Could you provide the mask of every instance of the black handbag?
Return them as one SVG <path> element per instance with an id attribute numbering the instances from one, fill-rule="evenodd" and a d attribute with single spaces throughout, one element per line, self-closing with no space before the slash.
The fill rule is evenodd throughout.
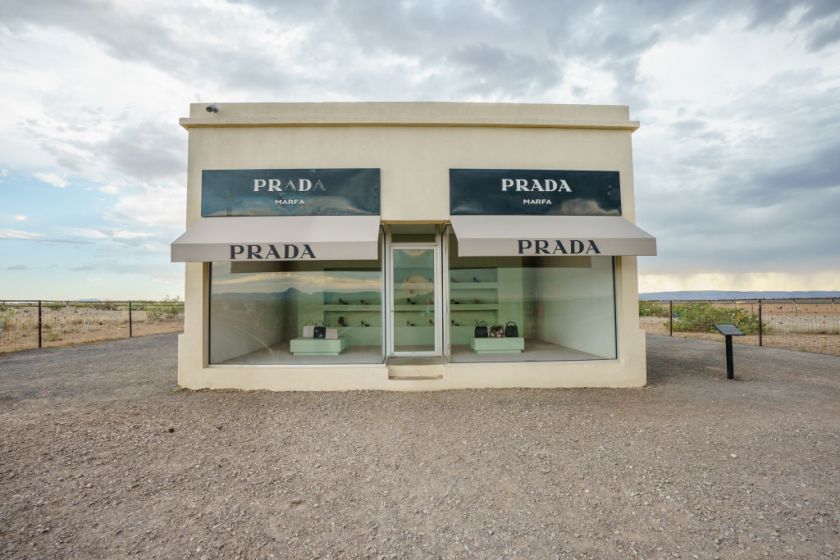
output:
<path id="1" fill-rule="evenodd" d="M 510 321 L 505 324 L 504 333 L 505 337 L 518 337 L 518 327 L 515 322 Z"/>
<path id="2" fill-rule="evenodd" d="M 474 332 L 474 338 L 484 338 L 488 337 L 488 328 L 486 322 L 482 321 L 477 321 Z"/>
<path id="3" fill-rule="evenodd" d="M 325 327 L 322 322 L 321 324 L 315 324 L 314 329 L 313 338 L 318 339 L 326 339 L 326 325 Z"/>

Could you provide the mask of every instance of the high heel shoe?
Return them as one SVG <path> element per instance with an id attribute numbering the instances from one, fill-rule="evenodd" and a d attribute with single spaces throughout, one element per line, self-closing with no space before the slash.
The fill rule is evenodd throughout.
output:
<path id="1" fill-rule="evenodd" d="M 417 303 L 413 301 L 409 298 L 406 298 L 407 303 L 410 305 L 414 305 Z"/>
<path id="2" fill-rule="evenodd" d="M 345 322 L 345 318 L 343 316 L 339 316 L 337 322 L 338 326 L 343 327 L 345 327 L 350 326 Z"/>
<path id="3" fill-rule="evenodd" d="M 348 302 L 344 300 L 340 297 L 338 299 L 338 303 L 341 305 L 347 305 L 348 303 Z"/>
<path id="4" fill-rule="evenodd" d="M 370 323 L 365 322 L 367 321 L 362 320 L 361 322 L 361 326 L 366 327 L 372 326 L 370 324 Z"/>

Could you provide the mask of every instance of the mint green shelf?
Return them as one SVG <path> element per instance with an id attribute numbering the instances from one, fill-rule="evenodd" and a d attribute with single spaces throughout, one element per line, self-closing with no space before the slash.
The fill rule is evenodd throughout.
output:
<path id="1" fill-rule="evenodd" d="M 520 353 L 524 348 L 524 338 L 518 337 L 493 338 L 489 337 L 487 338 L 473 338 L 470 343 L 472 350 L 479 354 L 501 354 Z"/>
<path id="2" fill-rule="evenodd" d="M 297 338 L 290 341 L 290 350 L 294 355 L 315 356 L 330 355 L 337 356 L 347 348 L 347 341 L 345 338 L 331 339 L 321 339 Z"/>
<path id="3" fill-rule="evenodd" d="M 403 305 L 395 305 L 394 308 L 395 311 L 401 311 L 403 312 L 408 311 L 417 312 L 434 311 L 434 304 L 419 304 L 415 305 L 405 304 Z"/>
<path id="4" fill-rule="evenodd" d="M 472 290 L 483 290 L 498 289 L 498 282 L 464 282 L 454 283 L 450 282 L 450 290 L 455 291 L 461 290 L 465 291 Z"/>
<path id="5" fill-rule="evenodd" d="M 377 304 L 328 304 L 323 306 L 323 311 L 329 311 L 366 312 L 380 312 L 381 306 Z"/>
<path id="6" fill-rule="evenodd" d="M 463 311 L 475 311 L 486 310 L 493 311 L 498 310 L 499 306 L 497 303 L 475 304 L 470 304 L 450 304 L 450 310 L 454 312 Z"/>

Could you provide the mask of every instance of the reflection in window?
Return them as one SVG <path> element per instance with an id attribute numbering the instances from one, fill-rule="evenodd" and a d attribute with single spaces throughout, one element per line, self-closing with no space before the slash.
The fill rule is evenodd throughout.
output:
<path id="1" fill-rule="evenodd" d="M 449 293 L 451 360 L 460 362 L 503 361 L 546 361 L 616 359 L 616 322 L 613 257 L 457 257 L 457 238 L 450 236 Z M 486 325 L 489 339 L 493 338 L 494 330 L 503 336 L 495 340 L 478 340 L 475 336 L 475 325 Z"/>
<path id="2" fill-rule="evenodd" d="M 379 261 L 345 261 L 297 262 L 282 261 L 269 263 L 243 263 L 213 262 L 211 267 L 210 326 L 210 364 L 289 364 L 378 363 L 382 361 L 382 328 L 381 312 L 382 294 L 381 265 Z M 315 327 L 324 327 L 324 331 L 318 333 Z M 325 338 L 315 338 L 322 333 Z"/>

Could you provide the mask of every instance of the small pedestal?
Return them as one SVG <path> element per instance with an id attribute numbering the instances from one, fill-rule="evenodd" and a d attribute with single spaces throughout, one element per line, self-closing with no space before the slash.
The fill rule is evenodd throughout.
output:
<path id="1" fill-rule="evenodd" d="M 347 345 L 346 338 L 330 339 L 297 338 L 290 341 L 290 352 L 297 356 L 337 356 L 346 349 Z"/>
<path id="2" fill-rule="evenodd" d="M 479 354 L 506 354 L 521 353 L 524 348 L 524 338 L 520 337 L 508 337 L 498 338 L 489 337 L 485 338 L 473 338 L 470 343 L 471 350 Z"/>

